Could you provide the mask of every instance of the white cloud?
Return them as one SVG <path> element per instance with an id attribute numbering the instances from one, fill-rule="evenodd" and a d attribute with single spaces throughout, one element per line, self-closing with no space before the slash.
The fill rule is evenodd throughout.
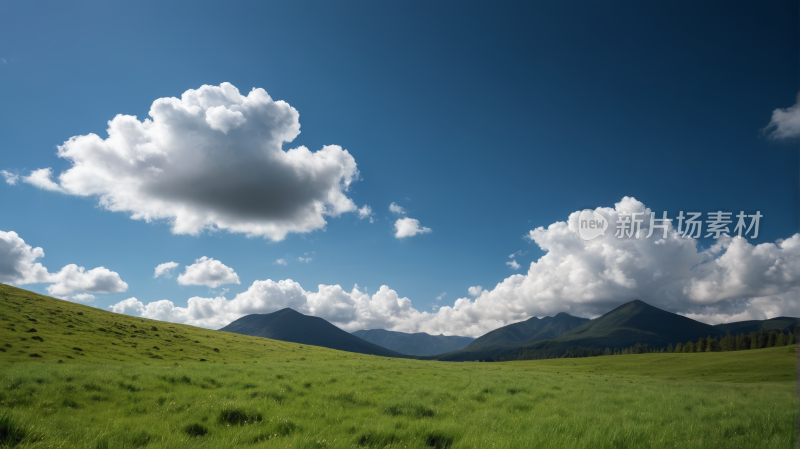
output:
<path id="1" fill-rule="evenodd" d="M 800 101 L 796 105 L 783 109 L 775 109 L 772 114 L 771 121 L 764 130 L 769 132 L 770 137 L 777 140 L 786 139 L 791 139 L 800 137 Z M 800 100 L 800 96 L 797 97 Z"/>
<path id="2" fill-rule="evenodd" d="M 49 282 L 54 283 L 46 288 L 50 295 L 61 297 L 67 297 L 77 291 L 81 291 L 93 293 L 114 293 L 123 292 L 128 289 L 128 284 L 122 281 L 118 273 L 109 270 L 103 267 L 99 267 L 86 271 L 84 267 L 80 267 L 74 264 L 69 264 L 61 269 L 58 273 L 50 274 Z"/>
<path id="3" fill-rule="evenodd" d="M 579 211 L 564 221 L 531 230 L 529 236 L 546 254 L 531 264 L 526 274 L 513 274 L 488 291 L 477 285 L 468 289 L 471 298 L 458 298 L 452 307 L 444 305 L 432 313 L 416 310 L 409 300 L 387 286 L 370 296 L 356 286 L 349 292 L 336 285 L 319 285 L 317 292 L 306 291 L 292 280 L 254 282 L 248 290 L 232 299 L 190 297 L 187 307 L 177 307 L 169 301 L 158 301 L 142 307 L 144 316 L 208 327 L 218 328 L 241 316 L 252 313 L 268 313 L 287 307 L 327 319 L 346 330 L 383 328 L 389 330 L 437 334 L 478 336 L 504 325 L 536 316 L 552 316 L 560 312 L 592 318 L 632 299 L 640 299 L 652 305 L 710 323 L 750 319 L 764 319 L 782 315 L 800 316 L 800 233 L 779 242 L 754 245 L 744 239 L 724 239 L 708 250 L 699 250 L 695 240 L 681 238 L 671 227 L 665 239 L 650 238 L 618 239 L 612 234 L 586 242 L 576 234 Z M 619 212 L 650 212 L 641 202 L 627 196 L 612 208 L 598 208 L 615 230 Z"/>
<path id="4" fill-rule="evenodd" d="M 298 261 L 307 263 L 313 260 L 313 259 L 309 257 L 305 258 L 301 257 L 298 257 Z"/>
<path id="5" fill-rule="evenodd" d="M 396 214 L 405 215 L 407 212 L 404 208 L 400 206 L 393 202 L 392 202 L 389 207 L 390 211 Z"/>
<path id="6" fill-rule="evenodd" d="M 143 313 L 145 309 L 144 304 L 134 297 L 132 297 L 108 307 L 113 312 L 123 314 L 128 314 L 130 315 L 138 313 L 138 314 Z"/>
<path id="7" fill-rule="evenodd" d="M 240 284 L 239 278 L 233 269 L 212 258 L 204 257 L 195 260 L 196 263 L 185 267 L 184 272 L 178 276 L 177 282 L 182 285 L 202 285 L 211 288 L 215 288 L 221 285 L 233 283 Z"/>
<path id="8" fill-rule="evenodd" d="M 421 227 L 419 221 L 412 218 L 407 217 L 399 219 L 395 222 L 395 237 L 399 239 L 401 238 L 410 237 L 418 234 L 429 233 L 433 231 L 429 228 Z"/>
<path id="9" fill-rule="evenodd" d="M 374 222 L 372 215 L 373 215 L 373 212 L 370 206 L 366 205 L 365 204 L 362 208 L 358 209 L 358 215 L 360 219 L 370 218 L 369 219 L 370 223 Z"/>
<path id="10" fill-rule="evenodd" d="M 172 270 L 178 267 L 180 265 L 176 262 L 169 262 L 163 263 L 158 265 L 155 269 L 153 278 L 157 278 L 162 276 L 168 278 L 172 278 Z"/>
<path id="11" fill-rule="evenodd" d="M 52 168 L 43 168 L 32 171 L 30 175 L 22 178 L 23 181 L 45 190 L 60 192 L 64 191 L 58 184 L 51 180 L 52 172 Z"/>
<path id="12" fill-rule="evenodd" d="M 442 300 L 447 294 L 446 292 L 441 293 L 443 294 L 438 295 L 435 299 L 438 301 Z"/>
<path id="13" fill-rule="evenodd" d="M 55 296 L 66 298 L 77 291 L 96 293 L 114 293 L 126 291 L 129 285 L 122 281 L 118 273 L 109 270 L 103 267 L 99 267 L 88 271 L 74 264 L 69 264 L 56 273 L 49 273 L 47 269 L 35 260 L 44 257 L 44 251 L 40 248 L 33 248 L 14 232 L 6 232 L 0 231 L 0 282 L 18 285 L 41 283 L 52 284 L 47 287 L 48 293 Z M 89 296 L 82 296 L 80 300 L 76 294 L 75 299 L 84 301 Z"/>
<path id="14" fill-rule="evenodd" d="M 283 259 L 277 259 L 273 264 L 277 265 L 281 265 L 285 266 L 288 265 L 286 261 Z"/>
<path id="15" fill-rule="evenodd" d="M 509 266 L 514 270 L 518 270 L 521 267 L 519 263 L 512 259 L 512 260 L 504 263 Z"/>
<path id="16" fill-rule="evenodd" d="M 0 174 L 4 177 L 6 182 L 10 185 L 16 185 L 19 179 L 18 175 L 5 170 L 0 170 Z"/>
<path id="17" fill-rule="evenodd" d="M 73 301 L 87 303 L 95 301 L 97 299 L 94 295 L 86 293 L 80 293 L 78 294 L 72 295 L 69 299 Z"/>
<path id="18" fill-rule="evenodd" d="M 34 248 L 27 244 L 14 232 L 6 232 L 0 231 L 0 282 L 19 285 L 49 282 L 50 275 L 45 267 L 34 261 L 45 256 L 43 249 L 38 247 Z"/>
<path id="19" fill-rule="evenodd" d="M 230 83 L 204 87 L 184 92 L 181 98 L 161 98 L 154 101 L 149 112 L 150 118 L 140 121 L 131 115 L 118 115 L 108 122 L 108 139 L 92 134 L 74 136 L 58 148 L 58 155 L 72 163 L 72 167 L 60 174 L 60 186 L 51 181 L 49 169 L 38 170 L 24 180 L 42 188 L 65 191 L 73 195 L 98 197 L 100 206 L 112 211 L 129 212 L 132 219 L 170 221 L 173 233 L 195 235 L 206 230 L 220 230 L 281 240 L 289 233 L 304 233 L 324 228 L 327 217 L 358 210 L 346 193 L 359 175 L 354 158 L 339 146 L 329 144 L 315 153 L 302 146 L 284 152 L 283 145 L 295 139 L 300 132 L 299 113 L 286 102 L 273 100 L 263 89 L 254 89 L 245 97 Z"/>

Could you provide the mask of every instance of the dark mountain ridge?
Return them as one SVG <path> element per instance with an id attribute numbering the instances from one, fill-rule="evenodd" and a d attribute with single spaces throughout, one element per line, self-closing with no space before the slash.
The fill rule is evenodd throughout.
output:
<path id="1" fill-rule="evenodd" d="M 219 330 L 240 334 L 323 347 L 351 352 L 390 357 L 407 357 L 407 356 L 362 339 L 347 332 L 319 317 L 307 316 L 289 308 L 285 308 L 276 312 L 265 314 L 253 314 L 242 317 Z"/>
<path id="2" fill-rule="evenodd" d="M 502 327 L 483 335 L 468 345 L 464 350 L 471 351 L 480 351 L 504 347 L 514 347 L 558 337 L 568 331 L 589 321 L 589 319 L 572 316 L 563 312 L 551 317 L 538 318 L 534 317 L 527 320 Z"/>
<path id="3" fill-rule="evenodd" d="M 509 347 L 479 347 L 472 349 L 470 344 L 462 350 L 438 356 L 439 360 L 461 360 L 512 359 L 539 354 L 560 355 L 570 347 L 607 347 L 611 349 L 629 347 L 639 343 L 654 347 L 665 347 L 671 343 L 694 341 L 702 337 L 721 337 L 727 333 L 724 329 L 696 321 L 689 318 L 656 308 L 638 300 L 634 300 L 618 307 L 600 317 L 586 322 L 563 333 L 555 338 Z"/>
<path id="4" fill-rule="evenodd" d="M 453 351 L 461 349 L 475 340 L 471 337 L 436 335 L 432 335 L 425 333 L 407 333 L 392 331 L 381 329 L 373 329 L 369 330 L 361 330 L 351 333 L 354 335 L 367 341 L 403 354 L 418 356 L 430 356 Z"/>
<path id="5" fill-rule="evenodd" d="M 714 326 L 724 331 L 729 332 L 733 335 L 741 333 L 748 334 L 755 331 L 761 330 L 770 331 L 774 330 L 783 332 L 792 331 L 796 325 L 800 325 L 800 318 L 786 317 L 778 317 L 766 320 L 750 320 L 746 321 L 720 324 Z"/>

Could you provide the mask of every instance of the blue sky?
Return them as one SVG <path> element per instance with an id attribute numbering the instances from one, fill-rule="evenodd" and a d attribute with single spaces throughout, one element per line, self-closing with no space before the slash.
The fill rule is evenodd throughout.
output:
<path id="1" fill-rule="evenodd" d="M 488 291 L 514 274 L 523 275 L 546 253 L 528 231 L 567 220 L 571 213 L 588 208 L 614 208 L 627 195 L 655 211 L 759 211 L 764 215 L 755 245 L 791 238 L 798 231 L 799 162 L 796 140 L 774 138 L 766 128 L 776 109 L 793 107 L 798 91 L 798 5 L 788 2 L 713 2 L 540 2 L 380 2 L 84 2 L 0 3 L 0 155 L 0 168 L 21 178 L 40 168 L 52 168 L 54 179 L 74 165 L 56 152 L 69 138 L 95 133 L 105 140 L 109 121 L 119 114 L 145 119 L 154 101 L 208 85 L 233 84 L 244 97 L 255 87 L 298 110 L 301 133 L 282 149 L 304 146 L 314 153 L 329 144 L 343 147 L 356 163 L 359 175 L 344 194 L 358 207 L 371 206 L 373 224 L 353 211 L 326 217 L 324 229 L 289 233 L 279 241 L 224 230 L 175 235 L 168 218 L 149 223 L 99 206 L 98 197 L 48 191 L 25 182 L 0 184 L 0 231 L 17 233 L 28 246 L 44 248 L 45 257 L 35 259 L 53 274 L 68 264 L 114 271 L 129 288 L 115 293 L 94 293 L 93 306 L 107 308 L 133 296 L 144 305 L 164 299 L 185 308 L 190 297 L 234 297 L 259 280 L 291 280 L 316 293 L 319 285 L 339 285 L 349 293 L 355 284 L 372 296 L 385 284 L 422 313 L 469 297 L 467 288 L 480 285 Z M 316 311 L 347 329 L 370 325 L 405 330 L 475 334 L 524 317 L 565 311 L 590 317 L 643 292 L 613 290 L 593 302 L 564 297 L 516 302 L 503 314 L 451 326 L 418 324 L 429 319 L 350 321 Z M 640 299 L 708 321 L 792 313 L 799 284 L 792 271 L 786 284 L 702 298 L 677 299 L 666 294 Z M 174 278 L 200 257 L 213 258 L 235 271 L 241 283 L 220 286 L 180 285 Z M 396 239 L 394 222 L 405 215 L 389 211 L 392 202 L 433 232 Z M 172 278 L 152 278 L 156 265 L 177 261 Z M 45 294 L 49 283 L 16 283 Z M 700 239 L 695 253 L 712 247 L 714 240 Z M 784 295 L 758 306 L 751 298 Z M 505 264 L 515 252 L 519 270 Z M 220 186 L 236 178 L 220 172 Z M 214 327 L 220 320 L 189 322 Z M 504 301 L 500 290 L 491 301 Z M 792 261 L 795 254 L 775 256 Z M 549 275 L 536 271 L 542 283 Z"/>

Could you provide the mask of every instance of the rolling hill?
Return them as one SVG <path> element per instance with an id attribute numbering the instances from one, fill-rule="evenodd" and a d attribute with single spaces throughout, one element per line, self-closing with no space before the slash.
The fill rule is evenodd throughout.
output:
<path id="1" fill-rule="evenodd" d="M 458 350 L 463 348 L 475 340 L 471 337 L 436 335 L 432 335 L 425 333 L 407 333 L 391 331 L 380 329 L 373 329 L 371 330 L 361 330 L 351 333 L 354 335 L 365 340 L 400 353 L 405 354 L 419 356 L 429 356 Z"/>
<path id="2" fill-rule="evenodd" d="M 69 364 L 78 363 L 172 363 L 201 362 L 210 364 L 262 360 L 295 361 L 313 355 L 326 359 L 360 356 L 311 346 L 301 346 L 291 343 L 241 335 L 115 313 L 88 306 L 46 296 L 0 283 L 0 356 L 4 362 L 25 362 Z"/>
<path id="3" fill-rule="evenodd" d="M 370 356 L 117 314 L 0 284 L 0 447 L 170 448 L 261 447 L 303 448 L 404 447 L 411 449 L 484 448 L 489 440 L 499 448 L 528 447 L 583 447 L 646 447 L 657 440 L 662 446 L 694 442 L 696 447 L 735 449 L 790 447 L 794 441 L 796 402 L 793 397 L 795 346 L 750 351 L 695 354 L 649 354 L 505 363 L 446 363 Z M 632 410 L 645 426 L 619 426 L 620 417 Z M 487 424 L 497 426 L 487 435 Z"/>
<path id="4" fill-rule="evenodd" d="M 265 314 L 253 314 L 245 316 L 234 321 L 220 330 L 226 332 L 323 347 L 351 352 L 390 357 L 407 357 L 399 353 L 352 335 L 319 317 L 307 316 L 289 308 L 285 308 L 276 312 Z"/>

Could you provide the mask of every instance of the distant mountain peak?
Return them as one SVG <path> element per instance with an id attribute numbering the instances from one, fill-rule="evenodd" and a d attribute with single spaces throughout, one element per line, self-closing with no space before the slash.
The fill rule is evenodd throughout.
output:
<path id="1" fill-rule="evenodd" d="M 461 349 L 474 340 L 472 337 L 451 336 L 446 336 L 441 333 L 438 335 L 431 335 L 423 332 L 409 333 L 400 332 L 381 329 L 372 329 L 353 332 L 354 335 L 376 344 L 404 354 L 420 356 L 431 356 Z"/>
<path id="2" fill-rule="evenodd" d="M 344 351 L 392 357 L 402 357 L 403 355 L 350 334 L 319 317 L 308 316 L 290 308 L 285 308 L 275 312 L 266 314 L 253 314 L 242 317 L 234 321 L 220 330 L 230 332 L 303 344 L 325 347 Z"/>

